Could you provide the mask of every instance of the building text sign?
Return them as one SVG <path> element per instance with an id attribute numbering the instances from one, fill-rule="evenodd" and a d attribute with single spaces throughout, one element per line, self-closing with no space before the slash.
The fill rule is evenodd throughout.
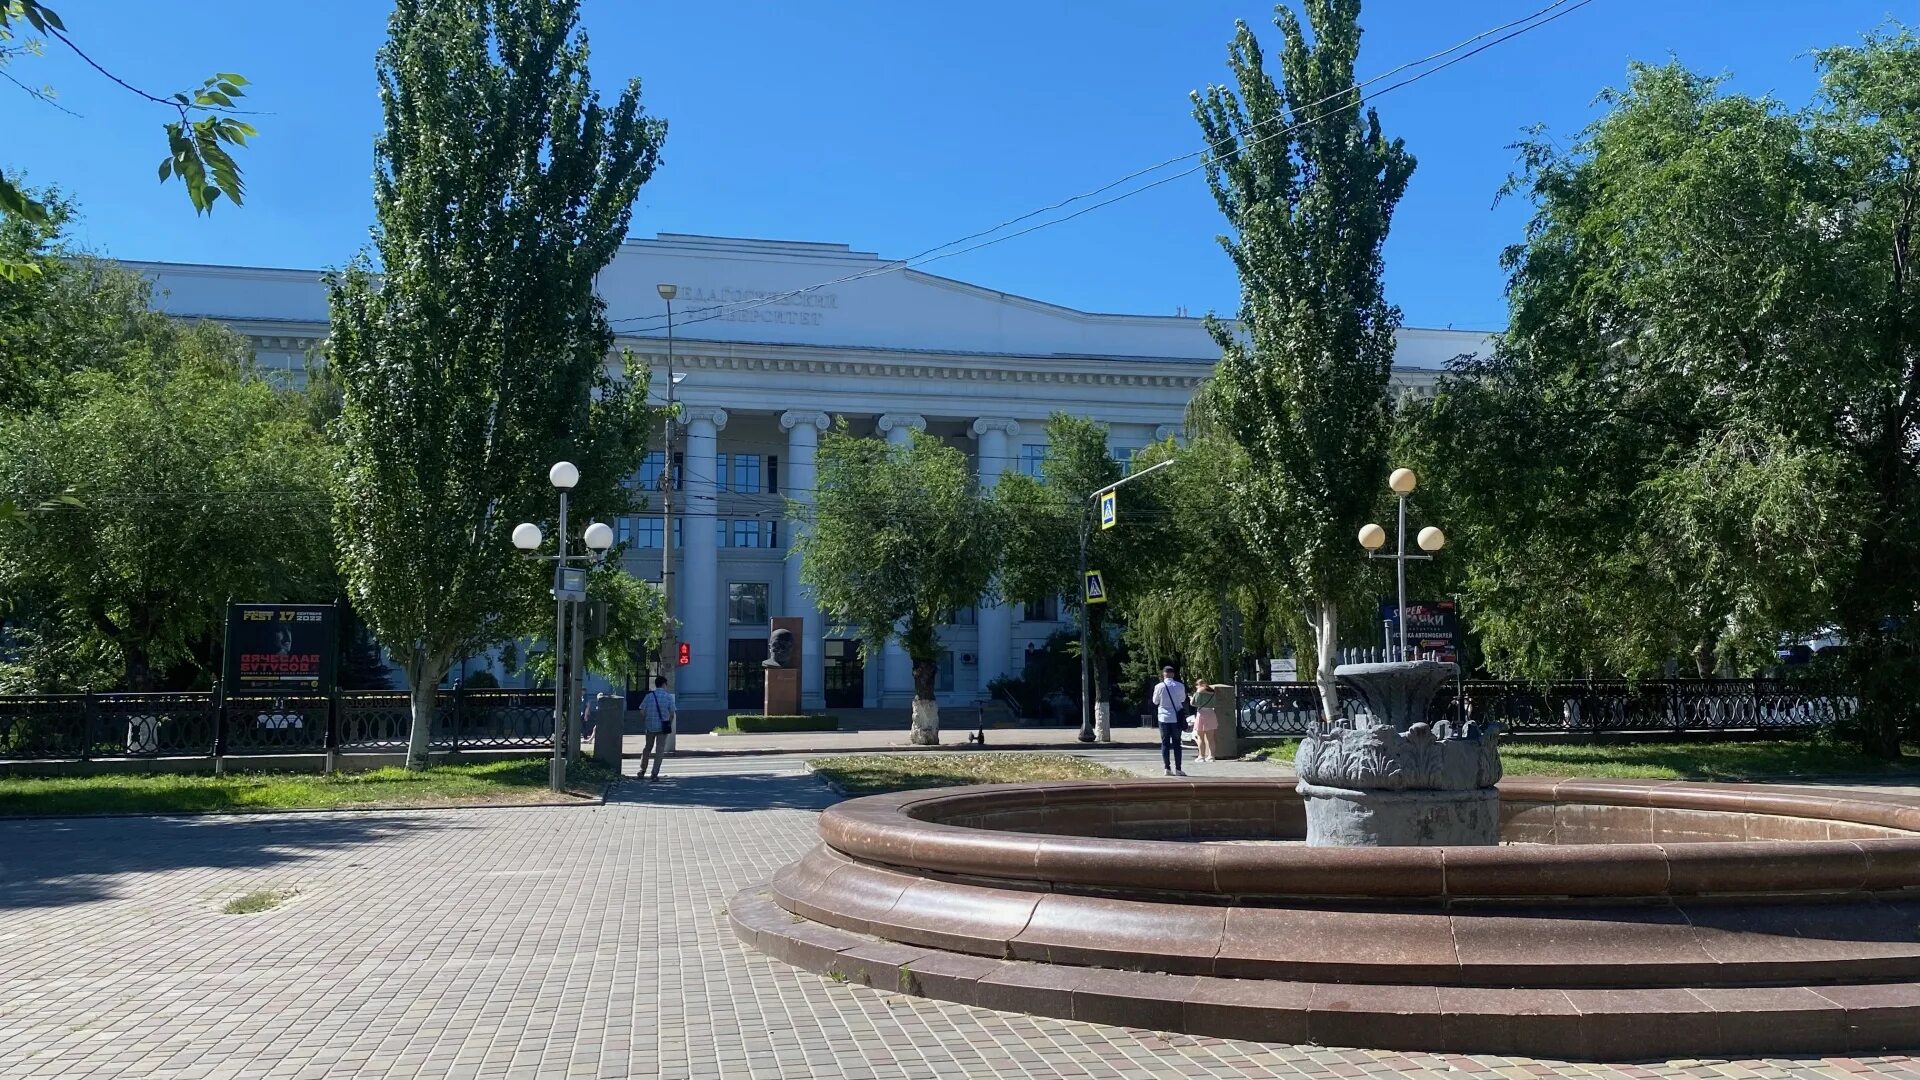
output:
<path id="1" fill-rule="evenodd" d="M 725 322 L 812 326 L 822 325 L 825 314 L 838 310 L 838 294 L 833 292 L 764 289 L 727 286 L 713 287 L 695 285 L 680 287 L 678 298 L 693 305 L 688 311 L 688 320 L 711 320 Z"/>

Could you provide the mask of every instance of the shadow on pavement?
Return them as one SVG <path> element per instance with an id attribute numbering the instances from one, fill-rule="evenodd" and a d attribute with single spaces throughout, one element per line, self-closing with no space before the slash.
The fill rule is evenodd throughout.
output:
<path id="1" fill-rule="evenodd" d="M 767 809 L 792 809 L 821 810 L 841 799 L 813 774 L 795 775 L 741 773 L 721 775 L 671 775 L 671 761 L 665 781 L 653 784 L 630 776 L 607 790 L 607 804 L 659 807 L 694 807 L 729 812 L 740 812 Z"/>
<path id="2" fill-rule="evenodd" d="M 428 829 L 442 830 L 466 827 L 461 822 L 426 816 L 399 818 L 373 812 L 331 816 L 280 814 L 239 817 L 109 817 L 0 821 L 0 910 L 74 905 L 113 897 L 121 880 L 134 875 L 190 869 L 255 869 L 296 864 L 324 853 Z"/>

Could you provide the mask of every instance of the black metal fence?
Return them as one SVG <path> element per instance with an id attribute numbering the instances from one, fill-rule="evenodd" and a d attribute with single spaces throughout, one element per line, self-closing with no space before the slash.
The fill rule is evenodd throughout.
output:
<path id="1" fill-rule="evenodd" d="M 1506 732 L 1593 735 L 1608 733 L 1677 733 L 1731 731 L 1806 733 L 1849 721 L 1858 709 L 1857 699 L 1794 683 L 1760 679 L 1698 679 L 1694 680 L 1590 681 L 1538 684 L 1501 681 L 1468 681 L 1447 687 L 1436 697 L 1434 718 L 1498 720 Z M 1309 722 L 1321 714 L 1320 692 L 1314 683 L 1239 683 L 1235 700 L 1241 737 L 1294 736 L 1305 734 Z M 1359 704 L 1350 696 L 1342 696 L 1341 711 L 1350 718 Z"/>
<path id="2" fill-rule="evenodd" d="M 0 696 L 0 760 L 97 759 L 397 751 L 407 747 L 412 705 L 406 691 L 357 691 L 310 697 L 224 697 L 208 692 Z M 434 750 L 551 748 L 553 744 L 553 696 L 551 690 L 462 689 L 439 692 L 430 743 Z"/>

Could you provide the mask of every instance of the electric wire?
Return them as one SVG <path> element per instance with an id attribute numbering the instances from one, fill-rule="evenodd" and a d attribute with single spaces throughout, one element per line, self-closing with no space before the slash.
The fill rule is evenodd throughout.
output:
<path id="1" fill-rule="evenodd" d="M 722 317 L 735 312 L 767 306 L 824 289 L 962 255 L 1061 224 L 1203 170 L 1215 163 L 1211 160 L 1126 191 L 1068 214 L 952 251 L 944 250 L 991 235 L 1038 215 L 1059 209 L 1193 157 L 1211 158 L 1218 147 L 1231 144 L 1234 155 L 1325 120 L 1417 82 L 1505 42 L 1546 25 L 1591 4 L 1595 0 L 1556 0 L 1531 14 L 1490 29 L 1420 60 L 1412 61 L 1302 107 L 1306 110 L 1347 95 L 1356 95 L 1362 87 L 1485 41 L 1475 48 L 1368 96 L 1355 96 L 1353 100 L 1244 143 L 1245 136 L 1262 125 L 1281 118 L 1278 114 L 1205 148 L 1136 171 L 1111 182 L 910 256 L 852 274 L 787 291 L 690 310 L 676 325 L 689 325 Z M 610 324 L 663 323 L 666 317 L 663 313 L 610 320 Z M 1517 26 L 1516 30 L 1488 42 L 1484 39 Z M 638 326 L 627 332 L 646 332 L 659 326 Z"/>

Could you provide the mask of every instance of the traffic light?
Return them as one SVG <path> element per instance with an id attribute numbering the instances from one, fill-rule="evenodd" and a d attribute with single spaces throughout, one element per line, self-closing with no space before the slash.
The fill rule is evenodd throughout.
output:
<path id="1" fill-rule="evenodd" d="M 678 665 L 685 666 L 690 664 L 690 644 L 683 642 L 678 645 Z"/>

